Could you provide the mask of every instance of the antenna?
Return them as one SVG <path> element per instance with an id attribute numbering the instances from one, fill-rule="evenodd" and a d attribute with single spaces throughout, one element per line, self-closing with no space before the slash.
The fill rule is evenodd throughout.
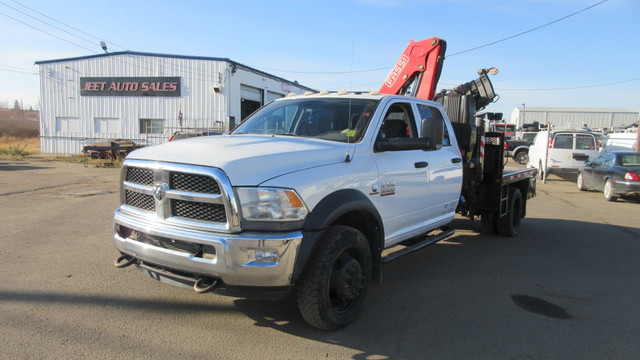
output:
<path id="1" fill-rule="evenodd" d="M 352 46 L 351 63 L 350 72 L 349 89 L 351 93 L 349 96 L 348 120 L 347 137 L 347 144 L 345 162 L 350 162 L 351 160 L 349 151 L 350 139 L 352 123 L 351 109 L 352 105 L 351 100 L 352 102 L 353 90 L 352 80 L 353 78 L 353 73 L 354 51 L 354 45 L 356 41 L 352 40 Z"/>

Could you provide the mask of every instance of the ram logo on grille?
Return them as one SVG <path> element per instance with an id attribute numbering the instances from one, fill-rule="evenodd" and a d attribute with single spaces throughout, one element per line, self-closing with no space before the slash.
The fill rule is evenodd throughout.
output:
<path id="1" fill-rule="evenodd" d="M 158 183 L 154 185 L 153 191 L 153 195 L 157 201 L 163 201 L 165 197 L 166 191 L 167 188 L 168 190 L 168 184 L 166 183 Z"/>

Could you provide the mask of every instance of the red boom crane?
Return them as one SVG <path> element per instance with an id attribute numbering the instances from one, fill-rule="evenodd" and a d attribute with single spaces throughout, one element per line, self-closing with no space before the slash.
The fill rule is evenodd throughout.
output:
<path id="1" fill-rule="evenodd" d="M 412 40 L 403 52 L 380 89 L 378 93 L 396 95 L 405 95 L 410 86 L 415 83 L 415 87 L 413 90 L 413 96 L 424 99 L 433 100 L 435 96 L 436 87 L 441 73 L 447 41 L 434 37 L 429 39 L 416 42 Z"/>

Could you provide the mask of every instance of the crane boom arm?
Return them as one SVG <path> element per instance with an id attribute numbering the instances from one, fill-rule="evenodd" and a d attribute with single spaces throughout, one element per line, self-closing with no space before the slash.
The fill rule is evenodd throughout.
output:
<path id="1" fill-rule="evenodd" d="M 389 74 L 378 93 L 397 95 L 405 95 L 412 84 L 414 85 L 413 96 L 419 98 L 430 100 L 434 100 L 437 84 L 441 73 L 446 47 L 446 42 L 436 37 L 416 42 L 412 39 Z"/>

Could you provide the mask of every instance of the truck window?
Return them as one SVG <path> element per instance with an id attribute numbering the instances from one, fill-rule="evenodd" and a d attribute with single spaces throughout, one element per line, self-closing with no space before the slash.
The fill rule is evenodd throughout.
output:
<path id="1" fill-rule="evenodd" d="M 248 118 L 234 130 L 231 134 L 259 134 L 310 137 L 334 141 L 348 142 L 356 142 L 361 140 L 369 122 L 370 117 L 378 103 L 378 100 L 364 99 L 342 99 L 328 98 L 326 99 L 296 99 L 275 101 L 264 107 Z"/>
<path id="2" fill-rule="evenodd" d="M 557 134 L 553 143 L 553 148 L 556 149 L 572 149 L 573 147 L 573 135 L 571 134 Z"/>
<path id="3" fill-rule="evenodd" d="M 406 103 L 396 103 L 391 106 L 385 115 L 378 138 L 388 139 L 397 138 L 416 138 L 417 134 L 415 122 L 412 110 L 410 104 Z"/>
<path id="4" fill-rule="evenodd" d="M 576 137 L 576 149 L 583 150 L 592 150 L 596 149 L 595 138 L 594 136 L 587 134 L 577 134 Z"/>

